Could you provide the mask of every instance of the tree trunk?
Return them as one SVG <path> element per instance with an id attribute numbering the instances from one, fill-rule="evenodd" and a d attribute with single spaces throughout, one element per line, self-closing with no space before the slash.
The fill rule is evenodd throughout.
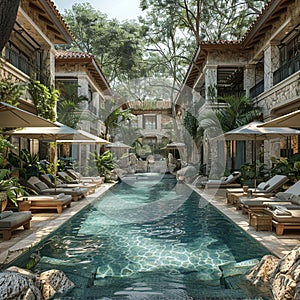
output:
<path id="1" fill-rule="evenodd" d="M 5 45 L 8 41 L 15 22 L 20 1 L 21 0 L 0 0 L 0 50 L 1 52 Z"/>

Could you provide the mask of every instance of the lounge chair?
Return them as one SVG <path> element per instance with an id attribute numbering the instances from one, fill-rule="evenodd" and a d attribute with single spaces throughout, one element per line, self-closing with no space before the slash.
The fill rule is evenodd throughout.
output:
<path id="1" fill-rule="evenodd" d="M 65 172 L 68 175 L 74 180 L 78 181 L 79 182 L 89 183 L 93 183 L 97 184 L 97 187 L 104 183 L 104 177 L 96 176 L 81 176 L 81 174 L 72 169 L 66 169 Z"/>
<path id="2" fill-rule="evenodd" d="M 253 196 L 265 196 L 269 197 L 274 195 L 274 193 L 284 185 L 288 180 L 287 176 L 283 175 L 275 175 L 267 181 L 266 182 L 262 182 L 255 188 L 251 188 L 247 191 L 251 191 Z M 243 196 L 243 188 L 228 188 L 226 191 L 227 203 L 230 204 L 235 204 L 237 198 Z"/>
<path id="3" fill-rule="evenodd" d="M 235 171 L 227 177 L 223 177 L 219 180 L 208 180 L 207 182 L 203 182 L 203 183 L 205 186 L 205 188 L 222 188 L 237 187 L 241 187 L 241 184 L 236 182 L 239 178 L 241 175 L 242 174 L 238 171 Z"/>
<path id="4" fill-rule="evenodd" d="M 298 209 L 289 209 L 284 206 L 280 205 L 278 205 L 274 208 L 264 208 L 264 213 L 268 214 L 272 216 L 272 223 L 276 230 L 276 234 L 279 235 L 283 235 L 285 229 L 296 229 L 300 230 L 300 204 Z"/>
<path id="5" fill-rule="evenodd" d="M 62 213 L 63 208 L 65 207 L 69 208 L 71 205 L 72 200 L 72 196 L 70 195 L 60 194 L 58 195 L 38 195 L 22 197 L 17 199 L 19 211 L 38 210 L 48 210 L 55 209 L 59 214 Z"/>
<path id="6" fill-rule="evenodd" d="M 43 195 L 56 195 L 61 194 L 63 193 L 67 195 L 71 195 L 73 201 L 77 201 L 82 198 L 85 198 L 88 192 L 88 188 L 78 188 L 80 187 L 72 188 L 50 188 L 43 182 L 38 178 L 34 176 L 32 176 L 26 181 L 21 181 L 22 184 L 38 193 L 36 194 Z"/>
<path id="7" fill-rule="evenodd" d="M 248 209 L 257 209 L 267 207 L 271 204 L 280 205 L 291 204 L 295 204 L 296 198 L 293 196 L 299 196 L 300 194 L 300 180 L 299 180 L 285 191 L 276 193 L 275 196 L 267 197 L 254 197 L 249 199 L 246 197 L 240 197 L 238 206 L 242 209 L 243 213 L 247 213 Z"/>
<path id="8" fill-rule="evenodd" d="M 30 222 L 32 217 L 31 212 L 25 211 L 27 212 L 21 212 L 5 211 L 1 213 L 0 214 L 0 231 L 2 232 L 4 241 L 5 240 L 7 240 L 11 239 L 12 233 L 13 231 L 22 226 L 23 226 L 25 230 L 30 228 Z"/>
<path id="9" fill-rule="evenodd" d="M 66 183 L 61 180 L 58 178 L 56 178 L 56 187 L 59 188 L 77 188 L 75 187 L 83 188 L 87 188 L 89 193 L 94 193 L 97 187 L 97 185 L 92 183 Z M 50 174 L 42 174 L 41 176 L 40 174 L 40 179 L 45 183 L 46 183 L 49 188 L 55 188 L 55 185 L 51 179 L 52 178 L 48 175 Z"/>

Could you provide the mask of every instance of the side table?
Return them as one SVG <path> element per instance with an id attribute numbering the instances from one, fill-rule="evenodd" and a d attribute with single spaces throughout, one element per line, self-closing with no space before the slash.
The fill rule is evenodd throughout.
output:
<path id="1" fill-rule="evenodd" d="M 254 227 L 257 231 L 260 230 L 272 231 L 272 216 L 266 213 L 262 210 L 250 210 L 248 211 L 249 225 Z"/>

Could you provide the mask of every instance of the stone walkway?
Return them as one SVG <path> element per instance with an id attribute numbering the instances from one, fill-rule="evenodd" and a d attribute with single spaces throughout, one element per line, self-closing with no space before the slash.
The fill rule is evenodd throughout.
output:
<path id="1" fill-rule="evenodd" d="M 49 212 L 33 213 L 31 228 L 27 230 L 20 229 L 13 232 L 12 238 L 8 241 L 4 241 L 0 237 L 0 264 L 6 264 L 12 261 L 28 249 L 32 247 L 63 224 L 66 221 L 72 217 L 78 212 L 108 190 L 113 185 L 109 184 L 102 184 L 94 194 L 87 196 L 87 198 L 77 202 L 73 202 L 70 208 L 63 210 L 62 214 L 58 214 L 53 212 Z M 300 246 L 300 231 L 292 231 L 289 233 L 282 236 L 277 236 L 275 232 L 265 231 L 257 231 L 252 227 L 248 226 L 247 217 L 233 207 L 226 204 L 225 191 L 219 190 L 219 192 L 215 195 L 212 191 L 208 194 L 196 189 L 195 190 L 202 195 L 229 218 L 249 234 L 261 243 L 273 253 L 280 258 L 296 246 Z"/>

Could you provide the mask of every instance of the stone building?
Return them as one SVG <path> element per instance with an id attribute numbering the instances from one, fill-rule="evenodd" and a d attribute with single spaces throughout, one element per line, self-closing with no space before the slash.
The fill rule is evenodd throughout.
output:
<path id="1" fill-rule="evenodd" d="M 281 0 L 277 1 L 271 0 L 240 41 L 203 41 L 195 51 L 181 88 L 181 94 L 177 99 L 177 104 L 180 108 L 182 117 L 186 108 L 191 102 L 202 101 L 203 104 L 198 113 L 200 114 L 207 109 L 217 109 L 221 105 L 218 101 L 218 96 L 226 97 L 231 95 L 246 96 L 252 100 L 253 106 L 258 106 L 262 108 L 265 121 L 300 108 L 300 0 Z M 299 145 L 298 137 L 287 138 L 267 141 L 257 146 L 264 149 L 265 162 L 269 163 L 267 158 L 271 156 L 284 156 L 288 157 L 293 153 L 297 153 Z M 240 164 L 249 162 L 251 150 L 248 142 L 243 142 L 242 151 L 238 151 Z"/>
<path id="2" fill-rule="evenodd" d="M 77 87 L 78 92 L 78 96 L 85 96 L 86 100 L 80 103 L 80 108 L 77 113 L 80 115 L 80 119 L 77 128 L 93 134 L 97 136 L 103 136 L 105 131 L 105 126 L 102 114 L 105 107 L 105 102 L 111 95 L 111 91 L 110 86 L 97 61 L 94 56 L 94 55 L 81 52 L 59 50 L 56 52 L 55 63 L 55 77 L 57 86 L 66 85 L 73 85 Z M 99 152 L 100 145 L 75 145 L 70 145 L 71 150 L 70 153 L 73 159 L 77 161 L 78 165 L 81 169 L 85 169 L 88 162 L 89 154 L 95 151 Z"/>

